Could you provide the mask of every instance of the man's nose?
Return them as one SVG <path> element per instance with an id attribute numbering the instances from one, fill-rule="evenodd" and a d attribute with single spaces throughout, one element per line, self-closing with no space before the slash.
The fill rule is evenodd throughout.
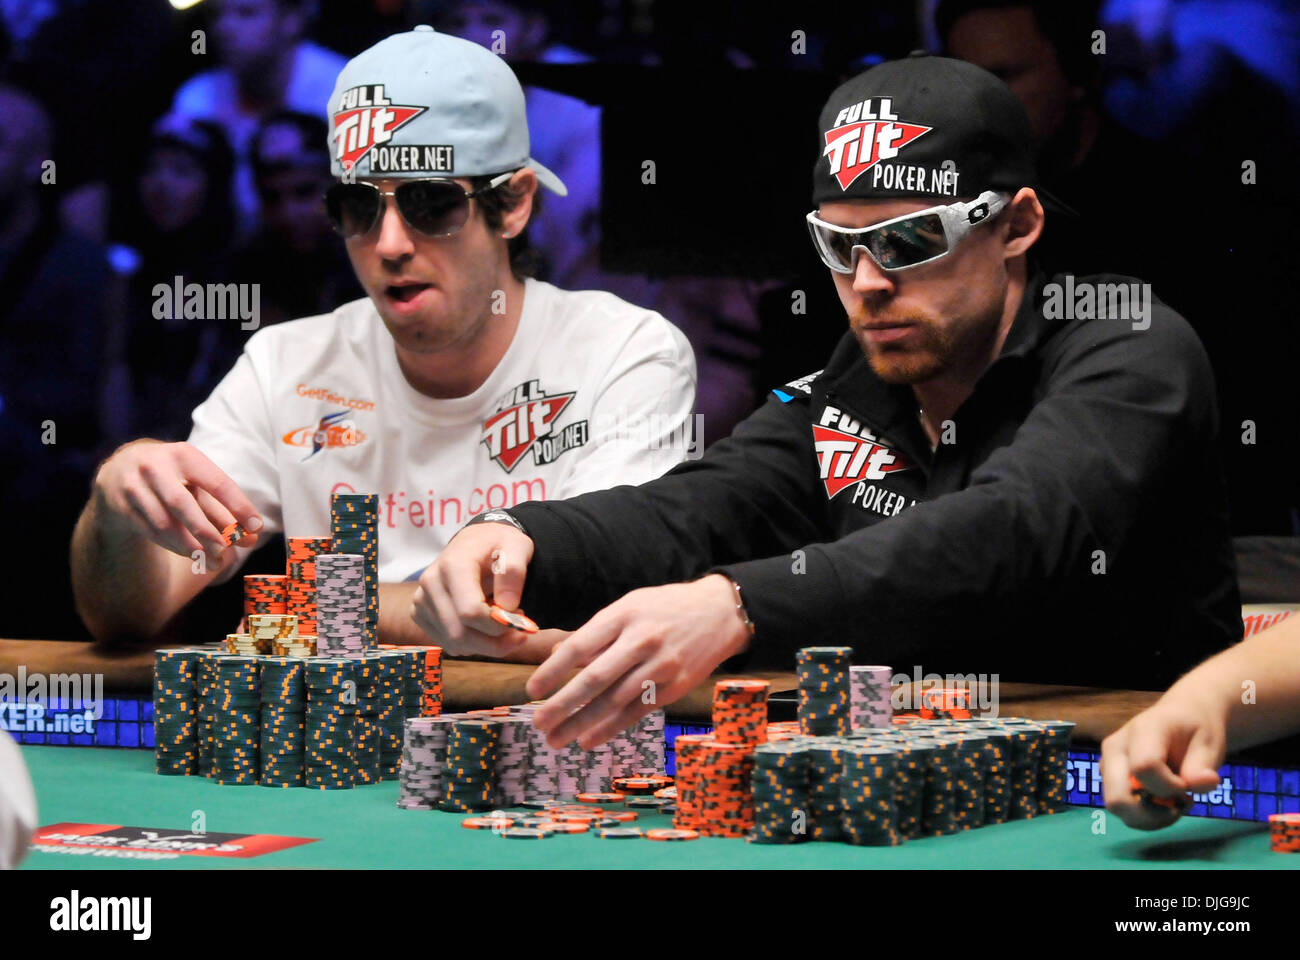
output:
<path id="1" fill-rule="evenodd" d="M 893 292 L 894 282 L 890 274 L 882 270 L 864 249 L 854 250 L 855 259 L 852 288 L 855 292 L 865 296 L 889 292 Z"/>
<path id="2" fill-rule="evenodd" d="M 404 221 L 391 198 L 387 198 L 378 226 L 379 234 L 376 244 L 376 253 L 385 260 L 396 260 L 412 255 L 414 251 L 414 245 L 408 226 Z"/>

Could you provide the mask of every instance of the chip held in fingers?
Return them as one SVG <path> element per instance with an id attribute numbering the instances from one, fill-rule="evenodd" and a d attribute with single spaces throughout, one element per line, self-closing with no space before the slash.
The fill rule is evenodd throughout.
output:
<path id="1" fill-rule="evenodd" d="M 243 539 L 248 535 L 240 523 L 237 521 L 226 526 L 221 532 L 223 540 L 227 546 L 233 545 Z"/>
<path id="2" fill-rule="evenodd" d="M 493 603 L 490 607 L 490 614 L 493 620 L 499 623 L 527 633 L 536 633 L 539 629 L 536 623 L 518 611 L 509 611 Z"/>
<path id="3" fill-rule="evenodd" d="M 1144 806 L 1156 806 L 1164 808 L 1176 814 L 1181 814 L 1190 808 L 1192 804 L 1192 800 L 1189 794 L 1166 797 L 1159 797 L 1152 794 L 1143 787 L 1136 777 L 1131 775 L 1129 781 L 1130 790 L 1136 795 Z"/>

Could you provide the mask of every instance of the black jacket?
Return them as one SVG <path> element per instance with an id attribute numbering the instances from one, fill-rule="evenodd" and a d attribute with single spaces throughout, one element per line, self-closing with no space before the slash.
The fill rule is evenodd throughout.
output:
<path id="1" fill-rule="evenodd" d="M 1183 318 L 1153 299 L 1147 330 L 1128 320 L 1049 319 L 1045 314 L 1046 277 L 1032 278 L 1002 351 L 954 417 L 955 436 L 931 453 L 910 387 L 888 385 L 874 374 L 852 335 L 846 333 L 823 371 L 786 386 L 702 457 L 638 487 L 623 486 L 559 502 L 522 504 L 511 509 L 536 543 L 521 606 L 542 625 L 572 629 L 631 589 L 725 572 L 739 582 L 757 634 L 744 667 L 792 670 L 795 650 L 807 645 L 852 644 L 856 662 L 884 663 L 905 672 L 996 673 L 1007 679 L 1159 689 L 1242 634 L 1222 470 L 1216 453 L 1217 419 L 1212 375 L 1201 344 Z M 1074 283 L 1133 283 L 1131 277 L 1095 276 Z"/>

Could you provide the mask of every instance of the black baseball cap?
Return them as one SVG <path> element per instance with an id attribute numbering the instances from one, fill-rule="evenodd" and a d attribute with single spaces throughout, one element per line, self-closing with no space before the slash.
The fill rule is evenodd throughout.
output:
<path id="1" fill-rule="evenodd" d="M 990 190 L 1013 192 L 1026 185 L 1039 191 L 1029 121 L 1024 107 L 1008 87 L 994 75 L 970 63 L 917 51 L 908 57 L 879 64 L 845 82 L 833 92 L 821 112 L 819 122 L 819 157 L 813 170 L 813 205 L 847 199 L 930 198 L 952 202 Z"/>

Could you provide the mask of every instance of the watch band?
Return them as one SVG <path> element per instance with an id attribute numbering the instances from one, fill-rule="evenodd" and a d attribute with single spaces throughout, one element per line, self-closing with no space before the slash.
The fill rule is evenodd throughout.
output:
<path id="1" fill-rule="evenodd" d="M 756 626 L 750 618 L 745 606 L 740 586 L 733 578 L 727 577 L 732 586 L 736 600 L 736 607 L 738 614 L 745 625 L 751 637 L 755 635 L 756 631 Z"/>
<path id="2" fill-rule="evenodd" d="M 478 515 L 465 524 L 466 527 L 472 525 L 491 522 L 509 524 L 527 536 L 527 531 L 521 522 L 507 511 L 499 509 L 493 509 Z"/>

